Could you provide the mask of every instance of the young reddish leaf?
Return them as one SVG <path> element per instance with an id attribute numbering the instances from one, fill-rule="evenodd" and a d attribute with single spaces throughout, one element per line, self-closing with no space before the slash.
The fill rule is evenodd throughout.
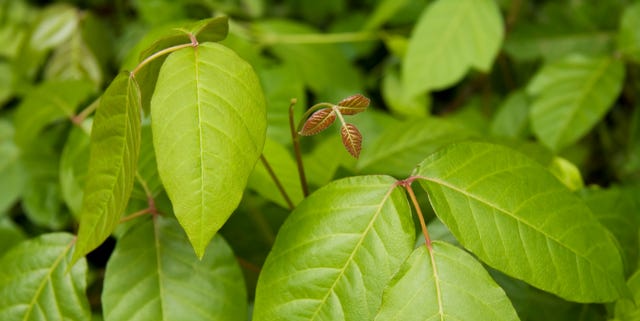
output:
<path id="1" fill-rule="evenodd" d="M 353 157 L 358 158 L 361 150 L 362 136 L 358 129 L 352 124 L 347 123 L 342 126 L 341 131 L 341 135 L 343 144 L 347 150 Z"/>
<path id="2" fill-rule="evenodd" d="M 298 133 L 303 136 L 309 136 L 317 134 L 321 132 L 330 126 L 334 122 L 336 118 L 336 114 L 333 109 L 329 108 L 325 108 L 318 111 L 312 114 L 307 120 L 304 124 L 302 130 Z"/>
<path id="3" fill-rule="evenodd" d="M 337 104 L 340 112 L 344 115 L 353 115 L 362 112 L 366 110 L 370 103 L 370 99 L 360 94 L 356 94 L 346 98 L 342 100 Z"/>

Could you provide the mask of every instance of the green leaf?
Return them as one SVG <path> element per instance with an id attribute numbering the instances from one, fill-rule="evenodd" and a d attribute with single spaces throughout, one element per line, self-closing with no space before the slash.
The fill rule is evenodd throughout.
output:
<path id="1" fill-rule="evenodd" d="M 239 203 L 248 178 L 263 149 L 266 129 L 265 102 L 258 79 L 251 66 L 226 47 L 215 43 L 206 43 L 194 48 L 186 48 L 170 54 L 161 68 L 151 105 L 153 140 L 158 163 L 158 171 L 171 201 L 177 218 L 187 233 L 197 255 L 202 257 L 209 241 L 228 218 Z"/>
<path id="2" fill-rule="evenodd" d="M 432 250 L 423 245 L 416 249 L 400 268 L 389 284 L 383 295 L 381 307 L 376 316 L 376 320 L 484 320 L 490 321 L 507 320 L 520 320 L 505 293 L 494 281 L 480 263 L 468 253 L 450 244 L 436 241 L 432 243 Z"/>
<path id="3" fill-rule="evenodd" d="M 492 135 L 513 138 L 525 138 L 529 131 L 529 103 L 527 95 L 524 91 L 519 90 L 511 93 L 500 106 L 497 111 L 492 120 L 490 129 Z"/>
<path id="4" fill-rule="evenodd" d="M 430 96 L 426 94 L 421 94 L 410 96 L 406 94 L 405 89 L 402 85 L 399 73 L 394 67 L 390 66 L 385 69 L 386 71 L 382 80 L 381 88 L 381 93 L 387 106 L 392 112 L 401 116 L 412 117 L 425 117 L 428 115 L 430 104 Z"/>
<path id="5" fill-rule="evenodd" d="M 33 143 L 45 126 L 55 121 L 72 118 L 75 114 L 76 109 L 80 103 L 88 99 L 90 95 L 94 93 L 94 86 L 86 81 L 76 80 L 67 80 L 65 81 L 46 81 L 37 86 L 33 91 L 28 94 L 18 107 L 15 116 L 14 122 L 16 127 L 15 140 L 19 146 L 25 147 Z"/>
<path id="6" fill-rule="evenodd" d="M 521 154 L 503 146 L 476 142 L 465 142 L 451 145 L 431 155 L 417 169 L 420 183 L 427 191 L 432 205 L 439 218 L 448 226 L 459 242 L 487 264 L 511 276 L 571 301 L 582 302 L 604 302 L 613 301 L 626 291 L 620 254 L 610 234 L 595 218 L 585 203 L 566 188 L 542 166 Z"/>
<path id="7" fill-rule="evenodd" d="M 175 219 L 158 216 L 153 219 L 147 219 L 129 230 L 119 240 L 106 268 L 102 301 L 105 320 L 243 320 L 247 319 L 246 292 L 242 274 L 231 249 L 221 237 L 217 237 L 209 244 L 207 254 L 200 260 L 191 254 L 190 245 L 186 235 Z"/>
<path id="8" fill-rule="evenodd" d="M 30 47 L 38 51 L 44 51 L 56 47 L 71 37 L 72 33 L 77 30 L 79 19 L 79 14 L 76 8 L 66 4 L 56 4 L 49 7 L 42 11 L 33 29 L 29 43 Z"/>
<path id="9" fill-rule="evenodd" d="M 3 184 L 0 184 L 0 215 L 12 205 L 21 195 L 27 179 L 20 155 L 20 151 L 14 142 L 14 131 L 13 124 L 5 119 L 0 119 L 0 180 Z"/>
<path id="10" fill-rule="evenodd" d="M 624 298 L 616 302 L 614 309 L 615 320 L 626 321 L 634 321 L 640 319 L 640 306 L 637 304 L 640 303 L 640 271 L 637 271 L 628 279 L 627 284 L 632 294 L 632 298 Z"/>
<path id="11" fill-rule="evenodd" d="M 287 149 L 273 140 L 267 138 L 264 146 L 263 155 L 283 186 L 292 203 L 296 205 L 304 198 L 302 192 L 295 161 Z M 288 208 L 288 205 L 278 189 L 263 163 L 259 162 L 249 178 L 248 187 L 254 190 L 263 197 L 276 203 L 283 207 Z"/>
<path id="12" fill-rule="evenodd" d="M 584 188 L 584 182 L 580 171 L 577 166 L 566 159 L 561 157 L 555 156 L 547 167 L 550 172 L 571 191 L 576 191 Z"/>
<path id="13" fill-rule="evenodd" d="M 578 56 L 571 56 L 562 60 L 547 64 L 536 74 L 527 88 L 527 92 L 534 97 L 530 114 L 533 131 L 542 142 L 553 150 L 557 151 L 574 143 L 589 131 L 600 121 L 611 107 L 621 91 L 624 79 L 624 66 L 619 60 L 612 58 L 589 58 Z"/>
<path id="14" fill-rule="evenodd" d="M 60 157 L 59 177 L 62 197 L 68 207 L 77 219 L 79 219 L 82 206 L 82 201 L 84 193 L 83 189 L 85 184 L 88 168 L 90 148 L 90 131 L 84 128 L 90 128 L 92 121 L 88 120 L 83 123 L 83 128 L 76 126 L 70 132 Z"/>
<path id="15" fill-rule="evenodd" d="M 10 218 L 5 217 L 0 219 L 0 257 L 2 257 L 9 249 L 23 241 L 26 237 L 25 233 L 21 230 L 19 226 L 14 223 Z"/>
<path id="16" fill-rule="evenodd" d="M 129 73 L 123 72 L 114 79 L 103 95 L 96 113 L 92 127 L 88 170 L 82 206 L 80 224 L 74 259 L 81 257 L 99 246 L 113 231 L 118 224 L 121 216 L 127 204 L 132 190 L 139 153 L 141 136 L 141 120 L 140 115 L 141 101 L 139 88 L 135 80 Z"/>
<path id="17" fill-rule="evenodd" d="M 432 152 L 450 143 L 475 136 L 472 132 L 454 122 L 441 118 L 428 118 L 412 120 L 391 127 L 384 132 L 375 143 L 368 148 L 364 148 L 357 166 L 360 172 L 365 173 L 389 174 L 401 178 L 408 176 L 413 168 L 422 160 Z"/>
<path id="18" fill-rule="evenodd" d="M 80 32 L 75 32 L 70 39 L 56 48 L 52 56 L 45 67 L 45 76 L 47 79 L 64 80 L 82 80 L 85 86 L 92 84 L 96 89 L 102 84 L 104 77 L 102 67 L 93 51 L 91 50 Z"/>
<path id="19" fill-rule="evenodd" d="M 395 180 L 387 176 L 361 176 L 335 181 L 318 190 L 306 199 L 293 211 L 280 229 L 274 245 L 264 265 L 258 282 L 254 311 L 254 320 L 276 320 L 286 316 L 291 320 L 371 320 L 378 308 L 383 288 L 400 265 L 412 251 L 415 237 L 414 227 L 407 201 L 402 191 L 396 188 Z"/>
<path id="20" fill-rule="evenodd" d="M 138 173 L 132 194 L 132 197 L 147 201 L 147 197 L 145 189 L 146 188 L 141 185 L 144 184 L 153 197 L 158 196 L 163 189 L 162 183 L 158 174 L 157 162 L 153 145 L 153 138 L 151 125 L 145 121 L 143 124 L 141 134 L 141 143 L 140 154 L 137 167 Z"/>
<path id="21" fill-rule="evenodd" d="M 617 36 L 617 46 L 624 56 L 637 64 L 640 64 L 640 3 L 637 2 L 627 7 L 624 12 L 620 22 L 620 29 Z"/>
<path id="22" fill-rule="evenodd" d="M 425 91 L 443 89 L 459 81 L 469 69 L 474 68 L 484 72 L 488 72 L 497 54 L 504 36 L 504 29 L 501 15 L 499 9 L 493 0 L 437 0 L 425 9 L 412 33 L 403 66 L 403 80 L 408 96 L 412 96 Z"/>
<path id="23" fill-rule="evenodd" d="M 627 187 L 611 187 L 607 189 L 600 189 L 592 188 L 581 191 L 580 195 L 585 201 L 598 220 L 613 233 L 619 243 L 624 260 L 627 272 L 635 271 L 638 260 L 638 247 L 639 243 L 638 230 L 640 226 L 640 219 L 636 213 L 640 213 L 640 189 Z"/>
<path id="24" fill-rule="evenodd" d="M 73 320 L 84 321 L 90 319 L 89 303 L 86 296 L 87 262 L 83 259 L 72 266 L 71 254 L 74 237 L 67 233 L 45 234 L 37 238 L 23 242 L 13 248 L 0 259 L 0 320 Z"/>

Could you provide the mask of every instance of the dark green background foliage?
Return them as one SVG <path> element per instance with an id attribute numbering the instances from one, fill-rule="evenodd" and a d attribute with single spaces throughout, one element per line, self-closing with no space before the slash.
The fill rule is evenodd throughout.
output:
<path id="1" fill-rule="evenodd" d="M 38 1 L 0 0 L 0 320 L 640 320 L 640 32 L 640 1 L 535 0 L 325 0 L 115 0 Z M 302 151 L 298 161 L 289 126 L 289 105 L 294 97 L 295 126 L 306 119 L 309 106 L 323 111 L 310 117 L 312 137 L 299 137 Z M 306 184 L 298 176 L 299 159 L 304 165 Z M 427 224 L 423 232 L 419 220 L 423 214 Z"/>

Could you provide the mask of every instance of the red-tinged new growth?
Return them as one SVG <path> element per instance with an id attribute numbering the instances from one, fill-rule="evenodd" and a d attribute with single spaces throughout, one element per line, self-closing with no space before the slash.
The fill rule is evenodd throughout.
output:
<path id="1" fill-rule="evenodd" d="M 299 132 L 300 135 L 305 136 L 309 136 L 317 134 L 323 131 L 331 125 L 335 121 L 336 117 L 335 111 L 331 108 L 326 108 L 317 111 L 308 118 Z"/>
<path id="2" fill-rule="evenodd" d="M 337 105 L 340 112 L 344 115 L 353 115 L 362 112 L 366 110 L 370 103 L 370 99 L 360 94 L 356 94 L 346 98 L 340 101 Z"/>
<path id="3" fill-rule="evenodd" d="M 358 158 L 361 151 L 362 137 L 361 133 L 359 131 L 353 124 L 345 123 L 341 128 L 341 135 L 343 144 L 347 150 L 354 158 Z"/>

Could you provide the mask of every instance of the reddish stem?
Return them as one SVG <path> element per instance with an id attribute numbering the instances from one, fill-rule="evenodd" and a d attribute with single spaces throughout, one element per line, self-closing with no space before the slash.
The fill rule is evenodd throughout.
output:
<path id="1" fill-rule="evenodd" d="M 424 217 L 416 197 L 414 192 L 411 186 L 414 180 L 418 178 L 417 176 L 413 176 L 404 180 L 398 181 L 396 184 L 405 188 L 407 191 L 418 216 L 422 230 L 423 235 L 425 240 L 425 244 L 431 252 L 432 247 L 431 240 L 427 228 Z"/>

